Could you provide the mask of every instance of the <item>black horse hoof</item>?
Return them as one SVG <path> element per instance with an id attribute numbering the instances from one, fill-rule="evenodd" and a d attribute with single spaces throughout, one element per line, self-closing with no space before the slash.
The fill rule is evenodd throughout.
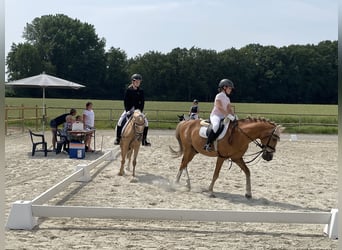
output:
<path id="1" fill-rule="evenodd" d="M 209 198 L 216 198 L 215 194 L 211 193 L 209 194 Z"/>
<path id="2" fill-rule="evenodd" d="M 246 194 L 245 193 L 245 197 L 249 200 L 252 199 L 252 195 Z"/>

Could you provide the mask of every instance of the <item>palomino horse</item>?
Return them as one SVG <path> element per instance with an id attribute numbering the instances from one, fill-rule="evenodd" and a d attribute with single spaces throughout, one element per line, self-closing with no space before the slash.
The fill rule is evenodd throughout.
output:
<path id="1" fill-rule="evenodd" d="M 131 162 L 131 157 L 133 153 L 133 177 L 135 177 L 135 172 L 136 160 L 140 147 L 142 139 L 144 129 L 145 125 L 145 115 L 138 109 L 134 111 L 134 112 L 127 122 L 127 123 L 122 134 L 122 137 L 120 141 L 121 157 L 121 165 L 119 173 L 120 176 L 124 175 L 124 170 L 125 158 L 129 159 L 128 165 L 128 169 Z"/>
<path id="2" fill-rule="evenodd" d="M 214 184 L 218 177 L 223 163 L 226 159 L 230 159 L 240 167 L 245 174 L 246 178 L 246 190 L 245 197 L 249 199 L 252 197 L 250 175 L 250 171 L 243 159 L 243 157 L 248 148 L 249 144 L 252 142 L 256 143 L 261 149 L 260 154 L 262 153 L 262 158 L 267 161 L 272 160 L 274 152 L 276 151 L 276 145 L 280 138 L 280 133 L 285 129 L 281 126 L 264 119 L 247 118 L 247 119 L 238 120 L 234 124 L 231 122 L 227 131 L 223 138 L 217 141 L 217 150 L 209 152 L 203 149 L 207 139 L 201 137 L 199 134 L 200 129 L 202 125 L 200 120 L 194 120 L 182 121 L 177 125 L 176 132 L 176 138 L 179 144 L 179 150 L 175 151 L 170 147 L 171 151 L 176 157 L 183 156 L 177 176 L 175 181 L 178 183 L 184 169 L 186 170 L 188 188 L 190 188 L 190 180 L 187 168 L 188 163 L 190 162 L 197 153 L 212 157 L 217 157 L 216 165 L 212 180 L 209 188 L 210 196 L 214 197 L 213 190 Z"/>

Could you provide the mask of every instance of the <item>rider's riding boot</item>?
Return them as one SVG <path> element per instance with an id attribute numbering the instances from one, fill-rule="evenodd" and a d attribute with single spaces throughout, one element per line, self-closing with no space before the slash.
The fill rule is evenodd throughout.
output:
<path id="1" fill-rule="evenodd" d="M 203 149 L 205 149 L 207 151 L 212 151 L 212 149 L 211 145 L 214 140 L 216 136 L 216 134 L 212 129 L 209 134 L 207 139 L 207 143 L 204 145 Z"/>
<path id="2" fill-rule="evenodd" d="M 114 145 L 119 145 L 120 143 L 121 138 L 122 126 L 117 125 L 116 130 L 116 138 L 114 142 Z"/>
<path id="3" fill-rule="evenodd" d="M 151 143 L 147 142 L 146 138 L 147 136 L 148 131 L 148 127 L 145 127 L 143 132 L 142 145 L 145 146 L 151 146 Z"/>

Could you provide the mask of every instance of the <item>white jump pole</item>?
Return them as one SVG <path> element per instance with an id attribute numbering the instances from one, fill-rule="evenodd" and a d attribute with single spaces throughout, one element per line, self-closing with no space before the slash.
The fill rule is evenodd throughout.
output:
<path id="1" fill-rule="evenodd" d="M 107 152 L 102 156 L 87 165 L 81 164 L 76 167 L 76 171 L 46 191 L 35 198 L 31 201 L 24 201 L 20 200 L 13 203 L 10 212 L 7 222 L 6 227 L 8 229 L 30 229 L 34 228 L 37 224 L 37 220 L 34 216 L 32 210 L 32 205 L 40 205 L 45 203 L 73 182 L 76 181 L 88 181 L 91 179 L 90 172 L 92 169 L 106 160 L 112 161 L 119 155 L 120 151 L 119 152 L 111 150 Z"/>
<path id="2" fill-rule="evenodd" d="M 309 224 L 329 224 L 332 214 L 329 212 L 298 212 L 264 211 L 240 211 L 218 210 L 177 209 L 155 208 L 124 208 L 102 207 L 70 206 L 56 206 L 32 205 L 33 215 L 37 217 L 49 217 L 94 218 L 130 219 L 157 220 L 195 221 L 231 222 L 265 223 L 286 223 Z"/>

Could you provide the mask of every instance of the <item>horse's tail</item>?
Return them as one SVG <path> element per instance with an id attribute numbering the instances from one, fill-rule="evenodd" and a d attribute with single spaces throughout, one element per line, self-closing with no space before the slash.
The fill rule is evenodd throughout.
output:
<path id="1" fill-rule="evenodd" d="M 175 136 L 177 140 L 179 145 L 179 149 L 178 150 L 174 150 L 170 145 L 169 148 L 171 152 L 175 158 L 178 157 L 179 157 L 183 155 L 183 148 L 180 137 L 180 127 L 183 122 L 181 122 L 177 125 L 176 130 Z"/>

